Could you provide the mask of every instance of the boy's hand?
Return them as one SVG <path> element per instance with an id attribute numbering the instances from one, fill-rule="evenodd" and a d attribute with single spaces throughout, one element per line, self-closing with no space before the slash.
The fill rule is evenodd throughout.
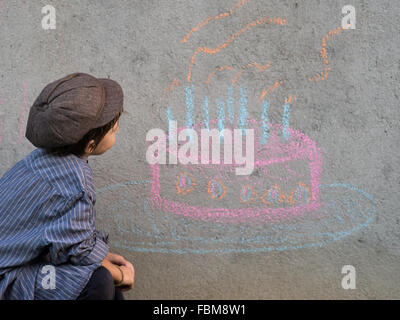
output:
<path id="1" fill-rule="evenodd" d="M 124 266 L 131 269 L 134 274 L 134 268 L 132 264 L 120 255 L 109 252 L 105 258 L 110 261 L 110 262 L 119 266 Z"/>
<path id="2" fill-rule="evenodd" d="M 120 255 L 109 252 L 105 258 L 106 259 L 111 263 L 119 266 L 124 275 L 124 281 L 118 286 L 120 287 L 122 291 L 127 291 L 133 288 L 134 282 L 134 268 L 132 264 Z"/>
<path id="3" fill-rule="evenodd" d="M 123 282 L 119 285 L 117 286 L 121 288 L 121 291 L 127 291 L 133 288 L 134 282 L 134 273 L 133 269 L 130 268 L 125 266 L 122 266 L 118 267 L 122 270 L 124 277 L 124 278 Z"/>
<path id="4" fill-rule="evenodd" d="M 127 261 L 120 255 L 109 252 L 105 258 L 114 264 L 120 265 L 124 265 Z"/>

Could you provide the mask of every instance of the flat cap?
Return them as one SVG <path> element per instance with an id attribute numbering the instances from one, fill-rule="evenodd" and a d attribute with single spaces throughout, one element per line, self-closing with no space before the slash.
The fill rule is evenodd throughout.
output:
<path id="1" fill-rule="evenodd" d="M 74 144 L 81 140 L 86 133 L 95 128 L 103 126 L 112 120 L 122 111 L 124 98 L 121 86 L 113 80 L 109 79 L 100 79 L 85 73 L 73 73 L 51 83 L 46 86 L 39 95 L 30 109 L 27 124 L 25 136 L 34 146 L 44 148 L 51 148 L 65 146 Z"/>

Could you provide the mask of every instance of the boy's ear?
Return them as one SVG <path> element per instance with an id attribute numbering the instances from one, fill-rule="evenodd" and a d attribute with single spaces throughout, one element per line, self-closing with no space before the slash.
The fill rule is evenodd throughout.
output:
<path id="1" fill-rule="evenodd" d="M 95 148 L 94 147 L 94 140 L 90 140 L 88 144 L 87 143 L 86 152 L 89 153 L 93 152 Z"/>

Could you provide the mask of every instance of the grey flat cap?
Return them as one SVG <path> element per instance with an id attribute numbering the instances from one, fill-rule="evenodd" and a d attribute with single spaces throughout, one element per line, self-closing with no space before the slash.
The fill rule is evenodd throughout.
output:
<path id="1" fill-rule="evenodd" d="M 30 109 L 25 136 L 35 147 L 50 148 L 59 147 L 74 144 L 83 138 L 84 135 L 92 129 L 103 126 L 109 122 L 122 111 L 124 98 L 121 86 L 115 81 L 108 79 L 99 79 L 84 73 L 74 73 L 51 83 L 46 86 L 39 95 Z"/>

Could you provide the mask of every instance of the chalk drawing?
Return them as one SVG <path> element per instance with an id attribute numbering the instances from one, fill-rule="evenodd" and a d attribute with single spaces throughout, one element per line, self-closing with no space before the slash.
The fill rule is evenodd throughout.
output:
<path id="1" fill-rule="evenodd" d="M 222 130 L 224 130 L 225 126 L 225 106 L 224 102 L 220 97 L 216 102 L 217 106 L 218 122 L 218 128 L 221 133 L 221 136 L 219 137 L 222 137 Z"/>
<path id="2" fill-rule="evenodd" d="M 168 190 L 167 186 L 163 186 L 163 175 L 172 175 L 177 166 L 166 167 L 156 164 L 150 166 L 151 182 L 151 201 L 162 210 L 202 220 L 213 219 L 218 222 L 227 221 L 242 222 L 249 219 L 270 220 L 277 220 L 300 215 L 311 210 L 317 210 L 320 206 L 318 185 L 320 180 L 322 164 L 321 154 L 315 142 L 305 135 L 291 128 L 287 128 L 291 140 L 282 140 L 283 126 L 278 124 L 269 124 L 271 131 L 268 145 L 261 146 L 258 138 L 255 148 L 257 155 L 253 166 L 262 170 L 274 165 L 284 165 L 296 161 L 302 165 L 307 174 L 312 202 L 298 203 L 294 206 L 272 208 L 267 206 L 243 207 L 234 205 L 234 198 L 230 199 L 231 208 L 195 206 L 178 200 L 171 199 L 167 196 L 162 196 L 165 192 L 164 187 Z M 205 176 L 196 172 L 191 165 L 182 165 L 187 172 L 191 172 L 195 179 L 209 177 L 215 175 L 219 175 L 220 185 L 224 185 L 229 189 L 228 183 L 232 185 L 240 185 L 245 178 L 236 176 L 233 169 L 237 165 L 224 164 L 220 165 L 209 165 L 203 169 L 210 172 Z M 251 119 L 247 122 L 255 129 L 256 135 L 260 136 L 261 126 L 259 121 Z M 265 182 L 265 177 L 261 177 L 262 181 L 260 188 L 265 188 L 264 192 L 269 189 Z M 293 170 L 282 177 L 293 177 Z M 201 124 L 195 124 L 194 129 L 199 131 Z M 218 120 L 211 120 L 211 124 L 218 124 Z M 195 194 L 201 196 L 201 190 Z M 184 129 L 178 127 L 178 132 Z M 251 183 L 255 188 L 257 183 Z M 201 164 L 201 157 L 197 160 Z M 288 194 L 294 190 L 289 189 Z M 241 194 L 237 194 L 237 200 Z M 289 171 L 283 170 L 284 174 Z M 225 178 L 230 175 L 230 179 Z"/>
<path id="3" fill-rule="evenodd" d="M 227 120 L 230 125 L 232 125 L 234 121 L 234 114 L 235 110 L 234 105 L 233 91 L 233 87 L 231 85 L 228 89 L 227 106 Z"/>
<path id="4" fill-rule="evenodd" d="M 340 34 L 345 29 L 341 27 L 336 27 L 338 28 L 329 31 L 328 34 L 323 37 L 321 43 L 321 56 L 324 66 L 324 70 L 321 72 L 309 78 L 310 83 L 311 81 L 317 82 L 321 80 L 326 80 L 328 76 L 328 74 L 331 69 L 332 68 L 328 67 L 329 63 L 327 55 L 327 49 L 326 51 L 327 41 L 334 35 Z"/>
<path id="5" fill-rule="evenodd" d="M 206 95 L 204 99 L 203 109 L 203 113 L 204 123 L 205 129 L 209 130 L 209 123 L 210 119 L 209 114 L 209 103 L 208 98 Z"/>
<path id="6" fill-rule="evenodd" d="M 194 116 L 193 111 L 194 113 L 193 96 L 193 91 L 192 93 L 193 87 L 191 86 L 186 86 L 185 91 L 186 89 L 186 111 L 187 109 L 186 118 L 186 126 L 187 128 L 191 128 L 193 126 L 194 120 Z"/>
<path id="7" fill-rule="evenodd" d="M 247 69 L 251 67 L 255 67 L 258 71 L 262 72 L 269 68 L 271 66 L 269 61 L 266 65 L 262 65 L 255 62 L 247 64 L 241 67 L 242 70 L 238 71 L 234 76 L 233 81 L 232 79 L 232 84 L 236 83 L 243 72 L 243 70 Z M 231 66 L 225 66 L 221 67 L 215 67 L 218 72 L 225 70 L 231 70 L 235 69 Z M 205 80 L 205 84 L 210 84 L 211 78 L 215 75 L 216 71 L 212 71 L 208 76 L 206 82 Z"/>
<path id="8" fill-rule="evenodd" d="M 239 117 L 239 121 L 238 125 L 240 129 L 246 129 L 247 127 L 247 99 L 246 88 L 242 88 L 241 86 L 240 91 L 240 102 L 239 100 L 240 106 Z"/>
<path id="9" fill-rule="evenodd" d="M 216 67 L 217 72 L 218 71 L 229 70 L 233 70 L 233 67 L 231 66 L 225 66 L 221 67 Z M 213 72 L 211 72 L 208 76 L 206 81 L 205 84 L 209 84 L 211 80 L 211 77 L 215 75 L 215 71 Z"/>
<path id="10" fill-rule="evenodd" d="M 208 193 L 210 196 L 212 200 L 217 199 L 219 200 L 224 198 L 225 197 L 227 188 L 226 187 L 222 181 L 218 179 L 211 179 L 208 183 Z"/>
<path id="11" fill-rule="evenodd" d="M 177 194 L 180 194 L 185 195 L 192 191 L 193 190 L 195 185 L 196 185 L 195 180 L 191 174 L 186 172 L 182 173 L 180 173 L 177 177 L 176 187 L 177 189 Z"/>
<path id="12" fill-rule="evenodd" d="M 181 41 L 182 43 L 186 43 L 192 34 L 197 31 L 201 28 L 205 26 L 210 22 L 214 20 L 216 20 L 228 17 L 232 15 L 234 11 L 242 6 L 247 2 L 250 0 L 241 0 L 241 1 L 228 11 L 229 12 L 222 13 L 214 17 L 209 17 L 206 19 L 197 24 L 198 25 L 191 30 L 190 30 Z"/>
<path id="13" fill-rule="evenodd" d="M 160 164 L 149 165 L 149 180 L 128 181 L 98 189 L 100 209 L 96 212 L 103 225 L 120 230 L 120 235 L 114 235 L 113 245 L 134 251 L 184 254 L 189 253 L 265 252 L 320 247 L 343 238 L 369 225 L 374 218 L 376 205 L 371 195 L 353 186 L 343 183 L 321 184 L 322 168 L 322 153 L 316 141 L 292 127 L 291 112 L 295 97 L 291 95 L 281 104 L 282 115 L 281 123 L 272 123 L 269 114 L 274 107 L 269 104 L 269 96 L 282 89 L 287 80 L 282 78 L 264 86 L 258 95 L 258 104 L 251 109 L 260 111 L 259 119 L 250 117 L 246 85 L 237 86 L 238 80 L 243 72 L 253 67 L 262 73 L 273 65 L 269 62 L 264 65 L 253 62 L 236 69 L 232 65 L 216 66 L 208 75 L 206 80 L 198 80 L 202 85 L 213 86 L 213 78 L 217 72 L 234 73 L 232 81 L 226 81 L 228 88 L 226 95 L 215 99 L 205 95 L 201 100 L 202 122 L 194 121 L 195 109 L 195 85 L 192 80 L 193 67 L 202 63 L 195 60 L 202 54 L 219 54 L 252 28 L 264 24 L 287 25 L 287 19 L 262 17 L 249 23 L 216 47 L 197 46 L 188 62 L 186 81 L 174 78 L 162 93 L 162 101 L 183 87 L 185 92 L 185 99 L 179 103 L 178 108 L 186 108 L 185 125 L 177 128 L 177 133 L 186 128 L 192 128 L 198 132 L 202 129 L 253 129 L 255 133 L 255 151 L 254 172 L 249 176 L 236 176 L 234 172 L 238 164 L 227 163 L 202 165 Z M 331 31 L 322 39 L 321 54 L 324 70 L 314 77 L 304 77 L 305 81 L 327 80 L 330 69 L 327 52 L 327 40 L 343 31 L 340 27 Z M 215 21 L 223 18 L 228 19 L 237 10 L 243 7 L 249 0 L 240 2 L 226 12 L 203 20 L 187 33 L 181 42 L 185 44 L 193 33 Z M 172 105 L 166 103 L 167 121 L 172 121 Z M 176 148 L 167 148 L 168 153 L 176 152 Z M 217 115 L 210 119 L 212 107 Z M 235 102 L 235 92 L 240 95 Z M 202 163 L 200 153 L 198 163 Z"/>
<path id="14" fill-rule="evenodd" d="M 149 186 L 148 180 L 122 182 L 97 190 L 98 207 L 97 212 L 98 219 L 106 226 L 106 231 L 110 231 L 115 227 L 120 231 L 120 235 L 110 234 L 114 246 L 135 251 L 183 254 L 188 253 L 196 254 L 242 252 L 266 252 L 291 250 L 317 247 L 321 247 L 350 235 L 359 230 L 366 227 L 374 220 L 376 204 L 371 195 L 351 185 L 339 183 L 321 185 L 323 206 L 317 215 L 308 215 L 290 224 L 285 223 L 229 224 L 202 221 L 198 220 L 194 222 L 185 217 L 159 212 L 148 199 L 142 199 L 132 202 L 132 194 L 145 192 Z"/>
<path id="15" fill-rule="evenodd" d="M 179 86 L 179 81 L 176 79 L 174 79 L 168 87 L 164 89 L 164 92 L 162 98 L 164 99 L 166 95 L 167 95 L 169 91 L 174 90 L 172 89 L 176 86 Z"/>
<path id="16" fill-rule="evenodd" d="M 275 81 L 273 85 L 264 90 L 262 90 L 261 94 L 258 100 L 259 102 L 263 100 L 267 94 L 271 93 L 273 91 L 279 87 L 283 84 L 283 80 L 281 78 L 279 81 Z"/>
<path id="17" fill-rule="evenodd" d="M 260 142 L 264 146 L 267 142 L 269 134 L 269 120 L 268 113 L 269 103 L 267 100 L 263 100 L 262 107 L 262 111 L 261 115 L 262 123 L 261 125 L 262 129 L 262 134 Z"/>
<path id="18" fill-rule="evenodd" d="M 174 120 L 171 109 L 168 107 L 166 108 L 166 112 L 168 123 L 171 123 L 169 122 Z"/>
<path id="19" fill-rule="evenodd" d="M 249 203 L 257 200 L 257 193 L 252 185 L 246 185 L 244 186 L 243 186 L 241 191 L 240 198 L 241 203 Z"/>
<path id="20" fill-rule="evenodd" d="M 234 34 L 228 39 L 223 43 L 215 48 L 203 47 L 198 47 L 193 54 L 188 68 L 187 82 L 190 83 L 191 81 L 192 70 L 193 66 L 198 54 L 201 53 L 211 54 L 215 54 L 219 52 L 228 46 L 237 38 L 250 29 L 258 25 L 267 24 L 273 24 L 286 25 L 286 19 L 276 18 L 270 18 L 264 17 L 254 21 L 248 24 L 243 28 Z"/>
<path id="21" fill-rule="evenodd" d="M 282 119 L 282 125 L 283 123 L 282 132 L 282 137 L 284 141 L 286 141 L 288 140 L 290 136 L 289 129 L 290 108 L 290 105 L 286 103 L 283 105 L 284 109 Z"/>

